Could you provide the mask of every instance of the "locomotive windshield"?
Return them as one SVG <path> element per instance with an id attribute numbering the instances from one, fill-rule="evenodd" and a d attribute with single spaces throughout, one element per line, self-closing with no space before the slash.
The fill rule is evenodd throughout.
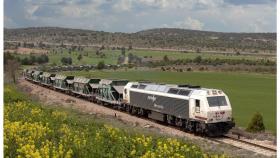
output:
<path id="1" fill-rule="evenodd" d="M 227 102 L 225 98 L 225 96 L 217 96 L 213 97 L 207 97 L 208 102 L 209 106 L 210 107 L 223 106 L 227 106 Z"/>

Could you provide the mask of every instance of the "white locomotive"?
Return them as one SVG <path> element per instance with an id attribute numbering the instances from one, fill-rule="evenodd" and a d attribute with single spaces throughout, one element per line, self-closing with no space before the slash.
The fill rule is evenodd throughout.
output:
<path id="1" fill-rule="evenodd" d="M 166 85 L 150 83 L 129 82 L 124 88 L 123 99 L 126 104 L 136 108 L 143 113 L 146 113 L 148 117 L 160 121 L 182 127 L 189 131 L 206 134 L 210 136 L 218 136 L 228 132 L 234 125 L 232 118 L 232 110 L 230 102 L 226 94 L 222 90 L 202 88 L 197 86 L 183 85 Z"/>

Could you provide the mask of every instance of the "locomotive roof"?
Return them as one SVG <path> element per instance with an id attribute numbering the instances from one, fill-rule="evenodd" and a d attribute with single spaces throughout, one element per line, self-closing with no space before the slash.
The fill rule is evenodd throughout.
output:
<path id="1" fill-rule="evenodd" d="M 200 88 L 200 86 L 184 85 L 179 85 L 169 84 L 171 85 L 165 84 L 147 83 L 132 82 L 131 88 L 135 88 L 144 90 L 151 91 L 167 93 L 181 95 L 187 96 L 191 93 L 197 95 L 204 95 L 211 96 L 222 95 L 224 94 L 222 90 L 207 88 Z"/>
<path id="2" fill-rule="evenodd" d="M 144 90 L 160 92 L 174 94 L 182 95 L 186 95 L 186 96 L 190 94 L 193 90 L 197 89 L 198 86 L 183 86 L 172 84 L 166 84 L 148 83 L 144 83 L 134 82 L 136 83 L 132 83 L 132 88 L 142 89 Z M 190 87 L 194 87 L 195 88 L 190 88 Z"/>

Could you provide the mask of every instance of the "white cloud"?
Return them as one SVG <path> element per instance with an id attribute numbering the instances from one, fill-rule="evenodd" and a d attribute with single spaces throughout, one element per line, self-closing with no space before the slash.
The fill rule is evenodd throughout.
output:
<path id="1" fill-rule="evenodd" d="M 139 0 L 138 2 L 148 6 L 163 8 L 171 7 L 172 5 L 173 4 L 177 2 L 174 0 L 175 1 L 161 0 Z"/>
<path id="2" fill-rule="evenodd" d="M 164 24 L 161 26 L 165 27 L 180 28 L 185 29 L 200 30 L 202 30 L 204 25 L 202 22 L 196 19 L 194 19 L 190 17 L 186 17 L 183 21 L 177 21 L 171 24 L 172 25 Z"/>
<path id="3" fill-rule="evenodd" d="M 132 7 L 132 0 L 120 0 L 116 2 L 115 3 L 112 8 L 117 12 L 128 11 L 130 11 Z"/>
<path id="4" fill-rule="evenodd" d="M 4 0 L 5 22 L 5 27 L 24 27 L 36 25 L 37 26 L 61 26 L 94 29 L 108 31 L 132 32 L 150 28 L 163 27 L 176 27 L 190 29 L 236 32 L 250 32 L 254 31 L 269 32 L 276 31 L 276 10 L 275 3 L 264 3 L 252 4 L 243 2 L 238 5 L 229 3 L 225 0 L 137 0 L 16 0 L 12 1 L 8 0 Z"/>

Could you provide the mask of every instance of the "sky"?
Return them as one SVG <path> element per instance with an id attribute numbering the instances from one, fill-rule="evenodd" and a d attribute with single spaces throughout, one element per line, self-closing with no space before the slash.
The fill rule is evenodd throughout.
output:
<path id="1" fill-rule="evenodd" d="M 176 28 L 225 32 L 276 32 L 276 0 L 4 0 L 4 27 L 9 28 L 36 27 L 46 26 L 74 28 L 113 32 L 135 32 L 147 29 L 158 28 Z"/>

